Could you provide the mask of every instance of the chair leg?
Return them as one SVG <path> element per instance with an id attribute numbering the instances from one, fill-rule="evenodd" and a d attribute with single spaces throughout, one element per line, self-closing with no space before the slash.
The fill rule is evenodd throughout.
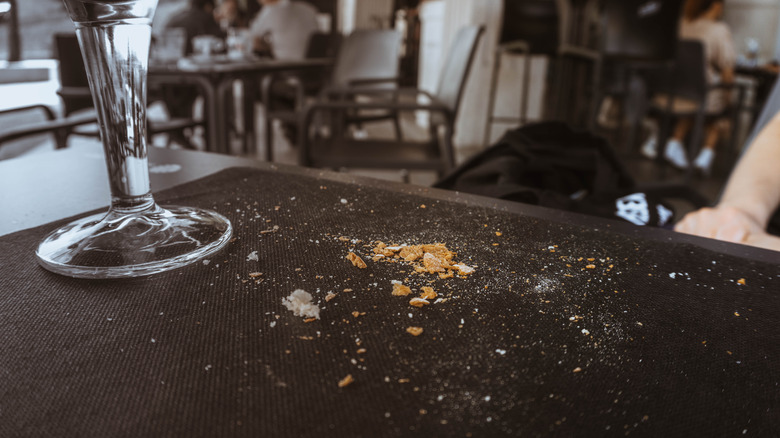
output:
<path id="1" fill-rule="evenodd" d="M 265 159 L 268 163 L 273 161 L 273 119 L 271 118 L 269 104 L 267 101 L 265 104 Z"/>
<path id="2" fill-rule="evenodd" d="M 397 111 L 393 111 L 393 121 L 396 138 L 397 141 L 402 142 L 403 140 L 403 134 L 401 129 L 400 118 L 400 113 Z"/>

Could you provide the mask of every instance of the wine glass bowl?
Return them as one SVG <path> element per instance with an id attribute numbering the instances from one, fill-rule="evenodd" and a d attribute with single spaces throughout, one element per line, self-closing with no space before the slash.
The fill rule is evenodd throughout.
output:
<path id="1" fill-rule="evenodd" d="M 192 263 L 218 251 L 227 244 L 232 234 L 232 226 L 226 218 L 215 212 L 194 207 L 158 206 L 153 198 L 149 178 L 146 137 L 146 79 L 151 38 L 151 23 L 158 0 L 64 0 L 80 43 L 96 110 L 108 171 L 111 199 L 108 212 L 79 219 L 49 234 L 35 251 L 39 262 L 44 268 L 60 274 L 83 278 L 114 278 L 142 276 L 177 268 Z"/>

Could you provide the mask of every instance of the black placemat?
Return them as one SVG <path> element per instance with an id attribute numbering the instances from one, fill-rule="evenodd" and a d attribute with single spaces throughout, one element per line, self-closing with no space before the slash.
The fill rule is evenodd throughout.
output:
<path id="1" fill-rule="evenodd" d="M 775 260 L 752 261 L 677 243 L 552 221 L 461 202 L 271 170 L 233 169 L 157 195 L 160 201 L 211 208 L 229 217 L 236 228 L 235 242 L 205 263 L 142 279 L 115 281 L 74 280 L 49 273 L 35 265 L 33 249 L 51 225 L 0 237 L 0 334 L 0 436 L 366 436 L 777 436 L 780 432 L 780 269 Z M 458 253 L 455 259 L 477 269 L 466 279 L 416 275 L 406 263 L 372 262 L 368 245 L 376 240 L 392 244 L 443 243 Z M 297 289 L 309 291 L 321 307 L 321 320 L 307 323 L 283 307 L 281 299 Z M 408 297 L 391 296 L 392 280 L 404 281 L 418 294 L 420 286 L 431 286 L 446 300 L 420 309 L 410 306 Z M 359 270 L 344 258 L 350 250 L 362 256 L 369 267 Z M 351 373 L 355 382 L 340 389 L 338 382 Z M 424 328 L 416 337 L 405 332 L 410 325 Z M 247 260 L 255 250 L 259 261 Z"/>

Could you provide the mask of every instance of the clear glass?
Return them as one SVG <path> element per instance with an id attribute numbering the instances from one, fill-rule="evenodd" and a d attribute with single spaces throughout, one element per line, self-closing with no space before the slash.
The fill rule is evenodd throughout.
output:
<path id="1" fill-rule="evenodd" d="M 226 218 L 214 212 L 197 208 L 173 206 L 160 207 L 154 202 L 149 181 L 146 136 L 146 80 L 151 34 L 151 22 L 158 0 L 64 0 L 79 39 L 97 112 L 108 170 L 111 195 L 110 207 L 107 213 L 82 218 L 50 233 L 40 244 L 36 252 L 40 265 L 56 273 L 79 278 L 117 278 L 143 276 L 181 267 L 213 254 L 226 245 L 232 234 L 231 224 Z"/>

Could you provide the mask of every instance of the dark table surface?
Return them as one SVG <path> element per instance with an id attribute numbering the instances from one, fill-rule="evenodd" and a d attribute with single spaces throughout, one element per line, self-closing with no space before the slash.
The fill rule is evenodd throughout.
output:
<path id="1" fill-rule="evenodd" d="M 258 163 L 257 168 L 233 168 L 156 194 L 158 201 L 212 208 L 229 217 L 235 226 L 235 241 L 208 262 L 136 280 L 93 281 L 64 278 L 36 267 L 33 252 L 36 242 L 57 223 L 0 236 L 0 329 L 4 334 L 0 368 L 0 436 L 626 436 L 778 436 L 780 430 L 780 259 L 777 253 L 519 204 L 326 172 Z M 477 269 L 466 278 L 418 274 L 405 261 L 372 261 L 370 249 L 377 240 L 392 244 L 443 243 L 458 253 L 454 259 Z M 308 291 L 321 308 L 321 319 L 308 323 L 282 306 L 282 299 L 298 288 Z M 417 294 L 422 286 L 432 286 L 445 300 L 419 309 L 391 293 L 393 280 L 405 282 Z M 177 159 L 207 162 L 212 155 L 168 151 L 171 165 Z M 345 257 L 351 251 L 363 257 L 368 266 L 358 270 Z M 409 325 L 424 328 L 416 337 L 405 332 Z M 337 385 L 348 374 L 355 380 L 346 387 Z"/>

